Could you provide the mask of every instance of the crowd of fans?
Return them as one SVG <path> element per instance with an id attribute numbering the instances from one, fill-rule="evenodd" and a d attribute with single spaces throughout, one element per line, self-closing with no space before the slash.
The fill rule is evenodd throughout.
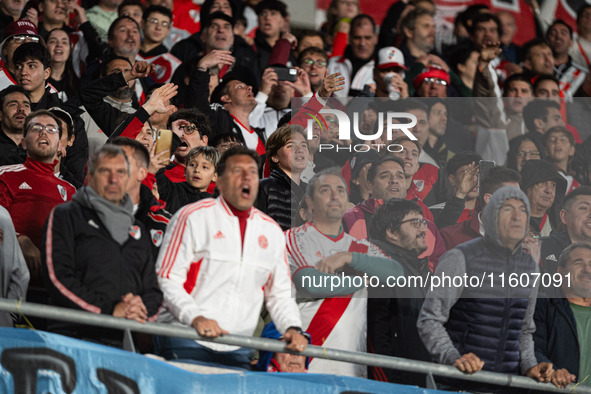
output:
<path id="1" fill-rule="evenodd" d="M 546 21 L 533 0 L 537 37 L 520 47 L 512 41 L 519 26 L 509 12 L 492 13 L 485 5 L 472 5 L 456 15 L 453 36 L 438 36 L 437 7 L 432 0 L 394 2 L 382 21 L 362 13 L 357 0 L 332 0 L 321 30 L 296 30 L 291 26 L 287 6 L 280 0 L 206 0 L 200 5 L 164 0 L 33 1 L 0 0 L 0 166 L 2 295 L 141 321 L 157 321 L 192 326 L 205 338 L 231 333 L 284 339 L 296 353 L 309 344 L 450 364 L 469 374 L 484 370 L 523 375 L 561 387 L 586 380 L 591 371 L 591 172 L 591 5 L 585 4 L 577 11 L 576 28 L 562 20 Z M 571 285 L 528 284 L 517 289 L 491 281 L 488 297 L 465 285 L 432 290 L 419 286 L 376 292 L 362 282 L 332 283 L 334 276 L 389 278 L 443 274 L 456 275 L 538 274 L 573 278 Z M 295 355 L 262 353 L 257 366 L 262 370 L 340 374 L 425 386 L 425 376 Z M 257 365 L 250 350 L 207 342 L 158 337 L 143 346 L 166 358 L 248 369 Z M 121 347 L 121 333 L 59 322 L 39 322 L 43 329 Z M 493 390 L 446 379 L 442 384 L 450 389 Z M 343 139 L 341 112 L 352 118 L 349 136 Z M 13 325 L 11 316 L 1 315 L 3 325 Z M 411 115 L 409 128 L 402 114 Z"/>

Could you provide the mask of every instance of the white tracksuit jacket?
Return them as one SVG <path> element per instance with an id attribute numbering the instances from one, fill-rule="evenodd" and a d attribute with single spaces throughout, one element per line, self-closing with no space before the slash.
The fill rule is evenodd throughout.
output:
<path id="1" fill-rule="evenodd" d="M 199 315 L 216 320 L 222 328 L 233 334 L 251 336 L 257 325 L 262 304 L 264 300 L 274 322 L 281 333 L 291 326 L 301 327 L 300 313 L 292 294 L 292 285 L 283 232 L 274 220 L 255 208 L 251 209 L 246 228 L 243 251 L 241 247 L 241 238 L 238 218 L 234 216 L 225 201 L 221 197 L 216 199 L 205 199 L 186 206 L 176 213 L 169 223 L 156 264 L 158 283 L 164 295 L 164 310 L 157 321 L 188 325 Z M 198 341 L 202 345 L 218 351 L 237 350 L 234 346 Z"/>

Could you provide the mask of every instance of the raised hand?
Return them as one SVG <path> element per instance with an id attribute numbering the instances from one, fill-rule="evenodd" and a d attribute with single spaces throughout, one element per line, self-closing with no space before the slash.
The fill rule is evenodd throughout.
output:
<path id="1" fill-rule="evenodd" d="M 221 65 L 232 65 L 235 61 L 234 57 L 230 51 L 220 50 L 213 50 L 202 58 L 198 63 L 198 67 L 201 67 L 207 69 Z"/>
<path id="2" fill-rule="evenodd" d="M 160 113 L 166 113 L 175 109 L 174 105 L 170 104 L 169 100 L 173 97 L 177 95 L 178 91 L 178 86 L 172 83 L 167 83 L 153 91 L 149 99 L 142 107 L 151 115 L 155 112 Z"/>
<path id="3" fill-rule="evenodd" d="M 147 77 L 154 69 L 154 65 L 148 63 L 144 61 L 136 61 L 132 68 L 123 72 L 124 78 L 128 82 L 134 79 Z"/>
<path id="4" fill-rule="evenodd" d="M 296 67 L 297 71 L 297 78 L 295 82 L 284 81 L 284 83 L 292 87 L 302 96 L 304 96 L 311 93 L 311 88 L 308 74 L 304 70 L 300 68 Z"/>
<path id="5" fill-rule="evenodd" d="M 273 68 L 266 68 L 263 73 L 261 80 L 260 92 L 265 93 L 263 94 L 269 95 L 273 86 L 278 85 L 278 77 L 276 73 Z"/>
<path id="6" fill-rule="evenodd" d="M 500 48 L 500 42 L 488 42 L 481 48 L 480 53 L 479 64 L 484 65 L 488 65 L 488 63 L 497 57 L 502 51 Z"/>
<path id="7" fill-rule="evenodd" d="M 323 83 L 318 93 L 319 96 L 323 98 L 330 98 L 331 94 L 344 88 L 345 80 L 341 73 L 337 73 L 329 75 L 327 68 L 325 75 L 325 79 L 324 77 Z"/>

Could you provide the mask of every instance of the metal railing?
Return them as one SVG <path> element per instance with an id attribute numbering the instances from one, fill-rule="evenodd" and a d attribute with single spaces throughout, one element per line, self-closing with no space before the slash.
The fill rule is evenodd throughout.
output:
<path id="1" fill-rule="evenodd" d="M 130 338 L 129 331 L 206 341 L 275 352 L 286 352 L 284 343 L 271 339 L 234 335 L 225 335 L 214 339 L 201 337 L 196 331 L 190 327 L 159 323 L 147 323 L 143 324 L 135 321 L 104 315 L 64 308 L 16 301 L 0 298 L 0 311 L 8 312 L 70 322 L 78 324 L 91 325 L 121 330 L 126 332 L 126 338 Z M 428 377 L 428 381 L 433 382 L 432 375 L 440 376 L 478 383 L 548 392 L 571 393 L 591 393 L 591 387 L 570 385 L 564 389 L 560 389 L 549 383 L 540 383 L 526 377 L 485 371 L 480 371 L 471 375 L 464 374 L 454 367 L 445 365 L 368 353 L 354 352 L 309 345 L 307 349 L 299 354 L 307 356 L 379 367 L 417 373 L 425 373 Z"/>

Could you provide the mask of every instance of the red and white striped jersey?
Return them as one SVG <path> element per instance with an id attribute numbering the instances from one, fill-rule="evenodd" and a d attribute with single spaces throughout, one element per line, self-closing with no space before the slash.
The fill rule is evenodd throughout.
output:
<path id="1" fill-rule="evenodd" d="M 345 297 L 328 298 L 298 302 L 302 319 L 303 329 L 311 335 L 311 344 L 326 347 L 351 351 L 366 352 L 367 317 L 367 289 L 363 288 Z M 288 256 L 293 277 L 297 271 L 307 268 L 316 268 L 320 260 L 341 251 L 348 251 L 368 254 L 372 256 L 384 257 L 381 251 L 374 245 L 364 240 L 358 240 L 343 231 L 335 238 L 327 236 L 319 231 L 313 224 L 307 223 L 302 226 L 285 231 L 287 246 Z M 308 371 L 312 373 L 320 373 L 363 377 L 367 376 L 366 366 L 315 358 L 310 363 Z"/>

